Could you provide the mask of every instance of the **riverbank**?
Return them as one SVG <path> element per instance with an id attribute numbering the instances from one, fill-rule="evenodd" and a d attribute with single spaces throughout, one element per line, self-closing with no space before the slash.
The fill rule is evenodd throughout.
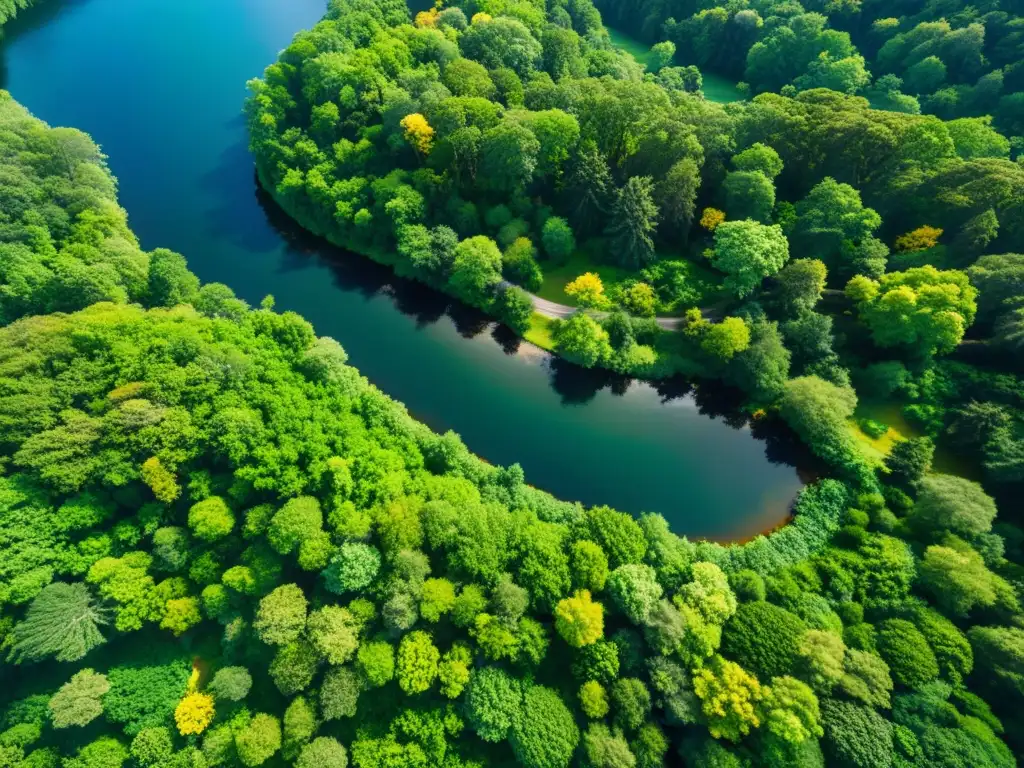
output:
<path id="1" fill-rule="evenodd" d="M 299 28 L 313 26 L 323 13 L 321 0 L 268 0 L 254 7 L 245 0 L 173 6 L 158 0 L 89 0 L 64 4 L 57 15 L 49 2 L 20 18 L 2 48 L 8 87 L 17 99 L 52 124 L 85 127 L 101 145 L 118 182 L 120 198 L 145 249 L 165 247 L 187 255 L 191 269 L 205 282 L 223 282 L 253 306 L 272 293 L 278 310 L 299 312 L 323 335 L 337 338 L 361 373 L 437 432 L 457 432 L 473 453 L 496 465 L 521 464 L 528 482 L 559 497 L 638 514 L 648 511 L 662 512 L 676 533 L 723 541 L 746 538 L 787 519 L 791 502 L 804 483 L 800 474 L 814 465 L 787 430 L 749 422 L 736 391 L 719 386 L 696 387 L 675 378 L 648 384 L 613 372 L 569 365 L 498 326 L 479 311 L 413 281 L 397 277 L 390 267 L 332 246 L 302 231 L 256 184 L 243 121 L 238 116 L 246 79 L 261 71 Z M 182 88 L 181 77 L 203 80 L 201 93 Z"/>

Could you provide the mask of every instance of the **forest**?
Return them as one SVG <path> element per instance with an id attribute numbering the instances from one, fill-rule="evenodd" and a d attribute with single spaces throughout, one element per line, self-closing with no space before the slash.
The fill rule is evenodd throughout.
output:
<path id="1" fill-rule="evenodd" d="M 303 227 L 482 308 L 529 337 L 542 331 L 568 360 L 651 376 L 682 372 L 741 388 L 756 419 L 780 415 L 829 468 L 795 500 L 792 520 L 774 532 L 732 546 L 685 539 L 655 512 L 638 516 L 558 500 L 530 485 L 521 468 L 484 463 L 453 433 L 435 434 L 349 366 L 345 349 L 293 312 L 275 312 L 273 296 L 251 307 L 224 284 L 201 282 L 180 253 L 140 247 L 99 146 L 75 128 L 52 128 L 0 93 L 0 768 L 476 768 L 519 765 L 528 768 L 824 768 L 1010 768 L 1024 751 L 1024 533 L 1019 526 L 1024 477 L 1024 244 L 1024 168 L 1004 121 L 929 108 L 891 110 L 802 72 L 748 83 L 753 99 L 723 106 L 702 97 L 702 60 L 689 52 L 701 14 L 756 15 L 753 57 L 821 15 L 866 53 L 871 2 L 805 12 L 796 2 L 711 9 L 478 0 L 412 13 L 398 1 L 333 0 L 324 21 L 294 41 L 251 87 L 247 111 L 259 180 Z M 531 298 L 555 273 L 578 312 L 562 322 L 537 319 Z M 653 43 L 645 65 L 612 46 L 601 15 Z M 961 45 L 977 11 L 942 8 L 955 40 L 936 44 L 936 58 Z M 939 24 L 925 13 L 898 22 L 888 40 Z M 720 56 L 746 53 L 739 43 L 713 38 Z M 680 328 L 664 330 L 655 316 L 677 317 Z"/>

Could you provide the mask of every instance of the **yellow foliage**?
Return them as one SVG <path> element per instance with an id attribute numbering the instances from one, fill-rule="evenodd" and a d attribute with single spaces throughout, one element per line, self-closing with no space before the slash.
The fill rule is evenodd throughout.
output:
<path id="1" fill-rule="evenodd" d="M 489 14 L 481 12 L 478 12 L 472 16 L 471 20 L 471 24 L 484 23 L 491 21 L 493 17 Z"/>
<path id="2" fill-rule="evenodd" d="M 187 685 L 187 691 L 191 693 L 197 691 L 201 675 L 200 669 L 196 663 L 193 663 L 193 667 Z"/>
<path id="3" fill-rule="evenodd" d="M 415 25 L 418 27 L 435 27 L 439 14 L 437 7 L 433 7 L 428 10 L 417 13 L 415 19 Z"/>
<path id="4" fill-rule="evenodd" d="M 604 298 L 604 289 L 600 276 L 595 273 L 588 272 L 581 275 L 566 285 L 564 290 L 567 295 L 576 299 L 579 304 L 584 307 L 596 307 L 602 305 Z"/>
<path id="5" fill-rule="evenodd" d="M 432 145 L 434 130 L 421 113 L 412 113 L 403 118 L 400 123 L 404 131 L 405 139 L 420 153 L 425 155 L 429 153 Z"/>
<path id="6" fill-rule="evenodd" d="M 898 252 L 912 252 L 924 250 L 935 246 L 943 233 L 943 229 L 925 225 L 898 237 L 895 242 L 895 247 Z"/>
<path id="7" fill-rule="evenodd" d="M 186 695 L 176 707 L 174 715 L 177 728 L 182 735 L 198 735 L 206 729 L 214 717 L 214 700 L 209 694 L 194 692 Z"/>
<path id="8" fill-rule="evenodd" d="M 700 225 L 708 231 L 714 231 L 719 225 L 725 221 L 726 217 L 725 213 L 718 209 L 712 207 L 704 208 L 700 221 Z"/>
<path id="9" fill-rule="evenodd" d="M 141 471 L 142 481 L 149 486 L 157 499 L 165 503 L 172 503 L 180 494 L 180 488 L 173 473 L 164 468 L 158 457 L 151 457 L 142 464 Z"/>

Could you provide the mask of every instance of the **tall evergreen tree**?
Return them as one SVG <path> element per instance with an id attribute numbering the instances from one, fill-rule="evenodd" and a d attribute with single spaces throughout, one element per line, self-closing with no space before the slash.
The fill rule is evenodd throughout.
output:
<path id="1" fill-rule="evenodd" d="M 618 192 L 611 213 L 611 220 L 606 231 L 611 240 L 610 245 L 612 258 L 623 267 L 635 269 L 652 262 L 655 256 L 653 236 L 657 226 L 658 209 L 653 198 L 653 180 L 649 177 L 632 177 Z"/>

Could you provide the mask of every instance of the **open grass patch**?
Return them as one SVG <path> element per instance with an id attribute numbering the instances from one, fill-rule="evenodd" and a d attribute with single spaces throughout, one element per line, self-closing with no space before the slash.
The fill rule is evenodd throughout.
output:
<path id="1" fill-rule="evenodd" d="M 537 294 L 541 298 L 570 306 L 577 306 L 575 299 L 567 295 L 564 290 L 565 286 L 583 273 L 596 272 L 601 279 L 606 291 L 612 286 L 637 274 L 610 264 L 600 263 L 596 257 L 599 245 L 594 239 L 583 244 L 564 264 L 556 265 L 549 261 L 540 263 L 545 278 Z"/>
<path id="2" fill-rule="evenodd" d="M 718 103 L 729 103 L 742 100 L 746 97 L 737 87 L 736 83 L 730 79 L 714 73 L 702 71 L 703 84 L 702 89 L 707 100 Z M 651 47 L 621 31 L 606 25 L 610 40 L 615 47 L 633 56 L 636 61 L 644 66 L 648 66 Z"/>
<path id="3" fill-rule="evenodd" d="M 552 325 L 554 321 L 535 312 L 531 317 L 529 327 L 524 336 L 525 340 L 543 349 L 550 351 L 554 349 L 554 341 L 552 335 Z"/>

